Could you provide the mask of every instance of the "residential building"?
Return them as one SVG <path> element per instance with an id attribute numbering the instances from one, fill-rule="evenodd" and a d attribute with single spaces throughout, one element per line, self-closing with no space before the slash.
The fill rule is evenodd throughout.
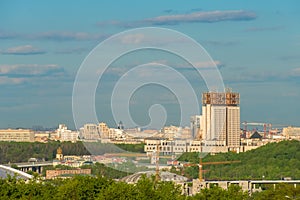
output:
<path id="1" fill-rule="evenodd" d="M 98 125 L 94 124 L 85 124 L 83 128 L 80 131 L 80 139 L 83 139 L 85 141 L 96 141 L 100 139 L 100 135 L 98 129 Z"/>
<path id="2" fill-rule="evenodd" d="M 47 143 L 50 138 L 50 132 L 48 131 L 35 131 L 34 134 L 34 141 L 36 142 L 40 142 Z"/>
<path id="3" fill-rule="evenodd" d="M 191 134 L 191 128 L 189 127 L 183 127 L 181 130 L 181 132 L 180 139 L 184 139 L 189 140 L 193 138 Z"/>
<path id="4" fill-rule="evenodd" d="M 102 122 L 101 121 L 98 125 L 98 130 L 100 134 L 101 138 L 109 138 L 109 128 L 106 123 Z"/>
<path id="5" fill-rule="evenodd" d="M 286 137 L 288 139 L 298 139 L 299 141 L 300 137 L 300 127 L 292 127 L 291 126 L 283 128 L 282 135 Z"/>
<path id="6" fill-rule="evenodd" d="M 79 132 L 77 131 L 68 130 L 67 126 L 64 124 L 59 124 L 59 126 L 57 130 L 56 130 L 58 137 L 60 141 L 68 141 L 75 142 L 77 141 L 79 136 Z"/>
<path id="7" fill-rule="evenodd" d="M 0 131 L 0 141 L 7 141 L 24 142 L 34 142 L 34 132 L 32 130 L 26 129 L 3 129 L 1 130 Z"/>

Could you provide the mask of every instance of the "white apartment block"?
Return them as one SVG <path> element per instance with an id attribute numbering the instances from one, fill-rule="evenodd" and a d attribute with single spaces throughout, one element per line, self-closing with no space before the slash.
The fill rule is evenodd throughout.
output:
<path id="1" fill-rule="evenodd" d="M 68 130 L 67 126 L 64 124 L 59 124 L 59 126 L 57 130 L 56 131 L 56 135 L 57 135 L 59 140 L 62 141 L 68 141 L 75 142 L 77 141 L 79 136 L 79 132 L 70 130 Z"/>
<path id="2" fill-rule="evenodd" d="M 100 139 L 100 134 L 98 130 L 98 125 L 94 124 L 85 124 L 83 128 L 80 129 L 80 139 L 82 139 L 86 141 L 90 140 L 91 141 L 96 141 Z"/>
<path id="3" fill-rule="evenodd" d="M 240 127 L 240 108 L 236 106 L 228 106 L 227 109 L 227 118 L 226 122 L 227 128 L 226 126 L 227 134 L 226 132 L 227 138 L 227 146 L 235 148 L 240 146 L 240 136 L 241 132 Z"/>
<path id="4" fill-rule="evenodd" d="M 3 129 L 1 130 L 0 131 L 0 141 L 7 141 L 24 142 L 34 142 L 34 132 L 32 130 L 26 129 Z"/>
<path id="5" fill-rule="evenodd" d="M 181 154 L 185 152 L 196 152 L 211 153 L 228 152 L 228 150 L 227 146 L 205 146 L 205 144 L 198 140 L 171 140 L 160 138 L 147 138 L 143 141 L 145 142 L 144 151 L 148 154 L 146 155 L 152 156 L 156 155 L 157 151 L 157 148 L 159 148 L 159 153 L 163 155 L 176 155 Z"/>
<path id="6" fill-rule="evenodd" d="M 157 148 L 159 148 L 159 152 L 162 154 L 167 155 L 176 154 L 180 154 L 186 152 L 187 152 L 187 141 L 185 140 L 169 140 L 157 138 L 146 138 L 145 141 L 144 151 L 149 155 L 153 154 L 153 152 L 157 152 Z"/>
<path id="7" fill-rule="evenodd" d="M 98 125 L 98 130 L 100 134 L 101 138 L 109 138 L 109 128 L 106 123 L 102 122 L 101 121 Z"/>
<path id="8" fill-rule="evenodd" d="M 299 141 L 300 137 L 300 127 L 292 127 L 291 126 L 283 128 L 282 134 L 285 138 L 290 139 L 298 139 Z"/>

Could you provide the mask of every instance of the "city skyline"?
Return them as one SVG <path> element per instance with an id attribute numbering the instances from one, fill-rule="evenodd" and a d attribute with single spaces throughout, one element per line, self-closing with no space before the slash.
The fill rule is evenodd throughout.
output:
<path id="1" fill-rule="evenodd" d="M 92 1 L 88 4 L 82 0 L 73 4 L 58 1 L 44 2 L 25 1 L 16 3 L 9 1 L 2 1 L 0 11 L 0 87 L 2 91 L 0 109 L 1 113 L 0 122 L 0 128 L 13 127 L 25 127 L 29 128 L 36 125 L 52 127 L 64 122 L 69 127 L 74 128 L 72 112 L 72 92 L 75 76 L 81 64 L 90 51 L 103 40 L 114 34 L 133 28 L 151 26 L 174 29 L 187 35 L 199 42 L 208 52 L 217 65 L 223 78 L 225 86 L 241 94 L 241 121 L 253 121 L 300 126 L 297 112 L 300 108 L 298 101 L 300 97 L 299 85 L 300 69 L 299 63 L 300 57 L 300 27 L 297 20 L 300 16 L 298 1 L 272 1 L 272 4 L 256 0 L 246 3 L 232 0 L 225 2 L 216 1 L 213 3 L 202 1 L 190 3 L 177 1 L 167 2 L 137 2 L 133 1 L 119 2 L 102 2 Z M 149 86 L 137 91 L 132 98 L 132 116 L 144 126 L 149 121 L 148 110 L 151 105 L 159 103 L 165 106 L 168 116 L 167 125 L 178 122 L 180 114 L 178 102 L 175 95 L 161 87 Z M 110 106 L 109 97 L 114 84 L 122 72 L 122 67 L 128 65 L 134 65 L 146 62 L 147 58 L 134 55 L 116 61 L 114 70 L 108 71 L 105 80 L 104 89 L 96 94 L 96 108 L 99 121 L 107 122 L 111 126 L 116 125 L 109 110 Z M 201 106 L 201 93 L 208 90 L 202 80 L 191 80 L 198 97 Z M 179 65 L 175 68 L 184 73 L 188 73 L 185 64 L 168 55 L 164 55 L 166 59 L 171 59 Z M 124 44 L 141 41 L 142 36 L 136 35 L 131 38 L 124 39 Z M 151 52 L 150 55 L 161 60 L 161 55 Z M 184 124 L 189 125 L 189 119 Z M 167 37 L 162 39 L 168 42 Z"/>

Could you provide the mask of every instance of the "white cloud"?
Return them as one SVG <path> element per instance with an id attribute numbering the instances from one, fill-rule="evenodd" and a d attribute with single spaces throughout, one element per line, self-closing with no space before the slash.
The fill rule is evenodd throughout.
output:
<path id="1" fill-rule="evenodd" d="M 44 83 L 48 81 L 52 83 L 54 82 L 58 82 L 64 80 L 70 80 L 68 75 L 63 68 L 55 64 L 16 64 L 14 65 L 0 65 L 0 85 L 14 85 L 21 84 L 25 83 L 36 84 L 40 85 L 42 82 Z"/>
<path id="2" fill-rule="evenodd" d="M 39 54 L 43 54 L 47 52 L 44 51 L 34 47 L 31 45 L 25 45 L 23 46 L 18 46 L 9 48 L 3 51 L 1 51 L 2 54 L 17 55 L 28 55 Z"/>
<path id="3" fill-rule="evenodd" d="M 300 68 L 294 68 L 293 70 L 292 68 L 290 75 L 294 77 L 296 77 L 300 76 Z"/>
<path id="4" fill-rule="evenodd" d="M 257 17 L 255 12 L 242 10 L 227 10 L 203 11 L 199 11 L 199 9 L 195 9 L 196 12 L 189 13 L 185 14 L 176 14 L 164 15 L 151 18 L 144 19 L 139 21 L 129 21 L 125 22 L 119 21 L 101 21 L 96 24 L 99 26 L 104 26 L 108 25 L 128 27 L 148 26 L 159 25 L 173 25 L 183 23 L 212 23 L 224 21 L 244 21 L 253 20 Z M 167 10 L 167 13 L 173 13 L 172 10 Z"/>
<path id="5" fill-rule="evenodd" d="M 81 32 L 59 31 L 53 31 L 34 33 L 28 34 L 22 33 L 18 33 L 18 34 L 6 32 L 0 30 L 0 39 L 15 39 L 36 40 L 41 40 L 62 41 L 84 41 L 97 40 L 101 40 L 106 38 L 110 35 L 106 34 L 95 33 Z"/>
<path id="6" fill-rule="evenodd" d="M 11 78 L 4 76 L 0 76 L 0 85 L 12 85 L 19 84 L 23 83 L 26 79 L 24 78 Z"/>
<path id="7" fill-rule="evenodd" d="M 53 74 L 57 74 L 62 73 L 64 72 L 63 68 L 58 66 L 59 65 L 51 64 L 44 65 L 36 64 L 18 64 L 14 65 L 0 65 L 0 76 L 14 77 L 18 76 L 18 77 L 22 76 L 26 77 L 27 76 L 37 76 Z"/>
<path id="8" fill-rule="evenodd" d="M 195 68 L 200 69 L 207 68 L 211 68 L 215 66 L 215 65 L 217 66 L 221 66 L 223 65 L 220 61 L 216 60 L 212 61 L 201 61 L 193 63 Z M 168 61 L 163 61 L 165 62 L 161 64 L 163 64 L 169 65 L 173 67 L 175 68 L 182 69 L 192 69 L 192 66 L 185 64 L 179 64 L 175 65 L 173 64 L 171 65 L 170 63 L 168 64 Z M 160 63 L 162 62 L 157 62 Z"/>
<path id="9" fill-rule="evenodd" d="M 138 44 L 142 42 L 145 36 L 142 34 L 132 34 L 128 35 L 125 35 L 125 36 L 121 38 L 121 42 L 124 44 Z"/>
<path id="10" fill-rule="evenodd" d="M 89 50 L 87 48 L 79 47 L 75 47 L 77 48 L 72 48 L 60 49 L 55 51 L 56 54 L 80 54 Z"/>
<path id="11" fill-rule="evenodd" d="M 72 40 L 79 41 L 94 40 L 103 39 L 107 37 L 107 35 L 101 34 L 95 34 L 84 32 L 73 32 L 62 31 L 58 32 L 45 32 L 36 34 L 32 36 L 27 36 L 31 39 L 42 39 L 46 40 L 63 41 L 68 41 Z"/>
<path id="12" fill-rule="evenodd" d="M 208 23 L 224 21 L 235 21 L 248 20 L 252 20 L 256 18 L 256 14 L 253 12 L 241 10 L 230 10 L 228 11 L 207 11 L 203 12 L 203 11 L 186 14 L 176 15 L 169 15 L 154 17 L 156 18 L 145 19 L 144 22 L 148 22 L 154 24 L 164 24 L 168 25 L 181 23 L 194 22 L 204 22 Z"/>
<path id="13" fill-rule="evenodd" d="M 194 64 L 196 68 L 210 68 L 216 66 L 220 66 L 222 65 L 220 61 L 216 60 L 215 61 L 211 61 L 197 62 Z"/>
<path id="14" fill-rule="evenodd" d="M 276 31 L 284 29 L 284 26 L 273 26 L 269 27 L 251 27 L 247 29 L 246 30 L 246 31 L 251 32 L 267 31 Z"/>

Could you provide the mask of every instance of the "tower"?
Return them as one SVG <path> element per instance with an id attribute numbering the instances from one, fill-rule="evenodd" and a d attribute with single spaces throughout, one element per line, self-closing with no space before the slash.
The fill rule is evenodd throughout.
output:
<path id="1" fill-rule="evenodd" d="M 63 159 L 63 155 L 62 148 L 60 147 L 58 147 L 56 155 L 56 159 L 58 160 L 62 160 Z"/>
<path id="2" fill-rule="evenodd" d="M 124 126 L 121 120 L 118 124 L 118 129 L 124 130 L 122 129 L 124 129 Z"/>
<path id="3" fill-rule="evenodd" d="M 196 138 L 201 136 L 197 135 L 201 132 L 200 131 L 201 126 L 200 128 L 201 122 L 201 115 L 193 115 L 195 116 L 191 116 L 190 121 L 190 125 L 192 138 Z"/>
<path id="4" fill-rule="evenodd" d="M 240 109 L 239 105 L 240 97 L 239 93 L 235 93 L 230 90 L 226 90 L 226 92 L 206 92 L 202 94 L 202 113 L 201 128 L 203 131 L 203 137 L 207 146 L 226 146 L 230 149 L 237 149 L 240 145 Z"/>

